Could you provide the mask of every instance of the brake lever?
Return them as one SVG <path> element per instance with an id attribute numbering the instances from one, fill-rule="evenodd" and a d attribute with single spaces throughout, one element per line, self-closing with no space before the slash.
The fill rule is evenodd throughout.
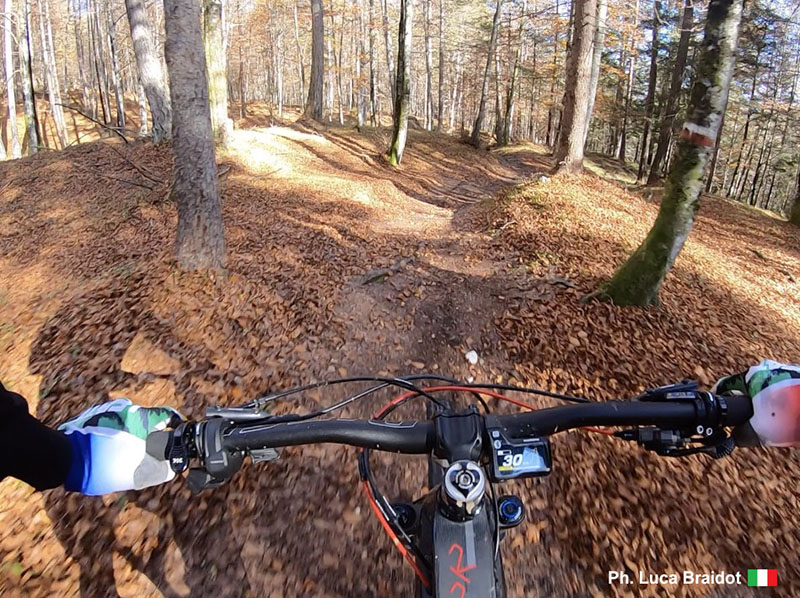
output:
<path id="1" fill-rule="evenodd" d="M 269 413 L 257 408 L 241 407 L 226 407 L 212 406 L 206 408 L 205 414 L 207 418 L 223 418 L 233 422 L 250 422 L 256 420 L 268 419 L 273 416 Z"/>
<path id="2" fill-rule="evenodd" d="M 210 488 L 214 488 L 222 486 L 225 481 L 213 477 L 205 470 L 198 468 L 191 468 L 188 473 L 186 479 L 187 484 L 190 490 L 193 494 L 197 494 L 203 490 Z"/>

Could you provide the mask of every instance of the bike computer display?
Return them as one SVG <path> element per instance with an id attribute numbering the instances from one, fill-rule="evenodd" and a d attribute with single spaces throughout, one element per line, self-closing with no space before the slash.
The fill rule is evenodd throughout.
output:
<path id="1" fill-rule="evenodd" d="M 551 453 L 549 440 L 545 437 L 540 437 L 510 440 L 498 429 L 489 429 L 489 436 L 491 441 L 492 459 L 492 471 L 494 479 L 498 481 L 522 477 L 530 477 L 548 475 L 551 471 Z"/>

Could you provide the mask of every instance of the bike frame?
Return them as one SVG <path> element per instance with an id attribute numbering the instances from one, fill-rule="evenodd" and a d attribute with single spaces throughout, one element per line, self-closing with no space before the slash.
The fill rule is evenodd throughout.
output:
<path id="1" fill-rule="evenodd" d="M 440 484 L 415 504 L 419 512 L 416 539 L 419 547 L 432 567 L 429 590 L 419 583 L 418 595 L 422 598 L 504 598 L 503 574 L 499 556 L 499 532 L 494 495 L 485 495 L 479 510 L 473 517 L 459 518 L 449 515 Z M 461 460 L 471 461 L 483 469 L 481 462 L 484 442 L 480 416 L 474 409 L 464 413 L 443 413 L 435 416 L 436 444 L 433 455 L 440 461 L 448 464 Z M 488 473 L 484 469 L 484 476 L 489 480 Z"/>
<path id="2" fill-rule="evenodd" d="M 497 530 L 494 510 L 487 503 L 474 518 L 464 521 L 454 521 L 443 514 L 438 486 L 419 502 L 420 510 L 418 545 L 433 566 L 430 593 L 420 581 L 418 591 L 420 598 L 443 598 L 447 597 L 464 598 L 504 598 L 502 566 L 495 557 L 495 541 Z M 485 503 L 492 500 L 487 497 Z"/>

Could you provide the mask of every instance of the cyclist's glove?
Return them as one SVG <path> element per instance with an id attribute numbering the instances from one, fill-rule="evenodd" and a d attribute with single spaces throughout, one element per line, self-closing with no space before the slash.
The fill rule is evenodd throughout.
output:
<path id="1" fill-rule="evenodd" d="M 141 489 L 171 480 L 175 475 L 166 460 L 158 460 L 145 452 L 147 434 L 154 431 L 176 426 L 182 419 L 177 411 L 168 407 L 145 408 L 133 404 L 127 399 L 117 399 L 88 409 L 73 419 L 58 426 L 71 440 L 73 457 L 65 488 L 88 495 L 99 495 L 133 489 Z"/>
<path id="2" fill-rule="evenodd" d="M 746 394 L 752 399 L 754 414 L 749 423 L 743 430 L 737 430 L 737 445 L 760 444 L 766 446 L 800 446 L 800 366 L 782 364 L 768 359 L 744 372 L 723 378 L 715 385 L 713 391 L 718 394 L 729 394 L 733 393 Z"/>

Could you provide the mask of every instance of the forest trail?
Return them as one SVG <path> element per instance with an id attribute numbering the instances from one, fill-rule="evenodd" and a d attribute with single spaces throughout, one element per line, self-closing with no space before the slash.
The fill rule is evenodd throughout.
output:
<path id="1" fill-rule="evenodd" d="M 239 130 L 230 149 L 218 156 L 229 262 L 226 280 L 180 274 L 170 261 L 176 209 L 169 198 L 170 147 L 104 141 L 0 165 L 0 375 L 31 399 L 31 409 L 51 424 L 107 397 L 128 396 L 142 404 L 170 403 L 191 418 L 215 403 L 234 404 L 265 391 L 337 375 L 430 373 L 533 385 L 606 399 L 693 375 L 705 383 L 767 357 L 793 361 L 800 352 L 800 240 L 786 222 L 718 200 L 704 201 L 696 229 L 662 292 L 663 306 L 646 311 L 579 302 L 645 235 L 658 206 L 596 175 L 538 180 L 549 162 L 533 145 L 481 153 L 448 136 L 412 130 L 402 169 L 389 169 L 380 156 L 386 132 L 287 125 Z M 355 451 L 326 446 L 286 450 L 276 463 L 246 467 L 225 488 L 192 497 L 182 482 L 99 500 L 54 491 L 42 496 L 11 479 L 0 484 L 0 522 L 10 530 L 0 540 L 3 596 L 260 596 L 401 596 L 412 575 L 371 516 L 357 484 Z M 657 571 L 707 564 L 733 571 L 766 562 L 788 580 L 800 578 L 794 556 L 800 546 L 793 520 L 796 453 L 737 452 L 732 459 L 711 463 L 697 459 L 667 462 L 617 441 L 574 433 L 553 440 L 556 466 L 551 476 L 507 486 L 526 500 L 530 519 L 504 541 L 510 598 L 533 595 L 663 596 L 660 589 L 641 587 L 628 594 L 604 584 L 608 570 L 621 566 Z M 375 473 L 387 495 L 419 496 L 424 477 L 422 460 L 376 454 Z M 341 393 L 309 393 L 302 408 L 331 404 Z M 373 401 L 344 410 L 343 415 L 366 415 L 380 406 Z M 475 366 L 464 358 L 470 349 L 480 356 Z M 787 581 L 786 595 L 800 595 Z"/>

